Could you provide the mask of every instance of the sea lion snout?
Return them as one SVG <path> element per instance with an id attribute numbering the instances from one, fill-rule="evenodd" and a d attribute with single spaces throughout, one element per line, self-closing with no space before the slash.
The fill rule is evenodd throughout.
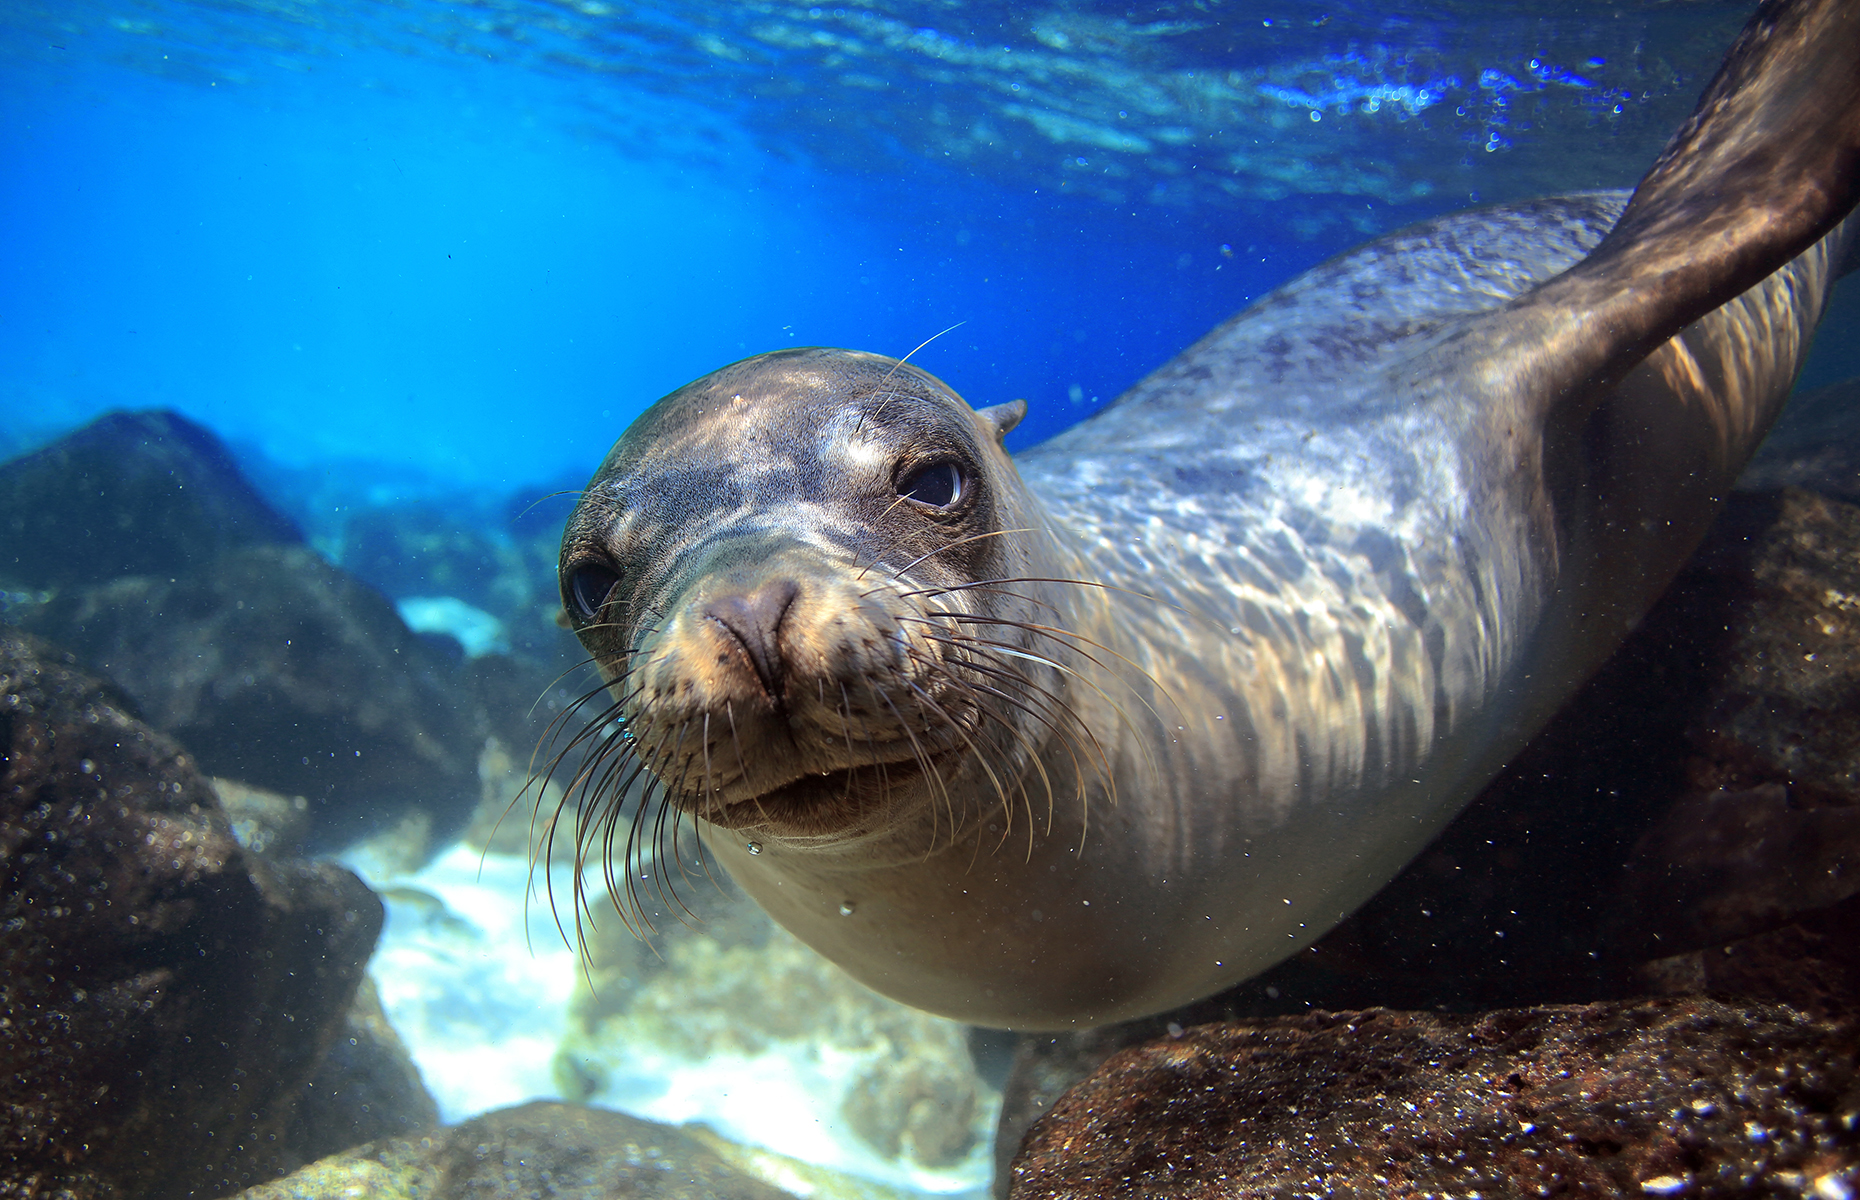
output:
<path id="1" fill-rule="evenodd" d="M 971 721 L 963 704 L 947 698 L 948 675 L 918 624 L 925 620 L 890 580 L 861 573 L 859 565 L 809 545 L 763 546 L 752 564 L 734 551 L 691 571 L 663 621 L 640 641 L 627 720 L 674 801 L 724 825 L 753 825 L 775 834 L 844 826 L 901 797 L 907 781 L 917 778 L 936 757 L 959 745 Z"/>
<path id="2" fill-rule="evenodd" d="M 904 668 L 906 631 L 901 627 L 891 590 L 883 581 L 859 577 L 857 563 L 836 561 L 808 546 L 766 550 L 755 565 L 695 570 L 667 609 L 668 619 L 641 643 L 649 688 L 663 671 L 666 685 L 651 692 L 655 703 L 676 694 L 693 697 L 693 703 L 718 712 L 728 705 L 739 719 L 745 713 L 777 715 L 790 722 L 807 721 L 809 701 L 818 703 L 825 692 L 839 705 L 842 692 L 867 693 Z"/>
<path id="3" fill-rule="evenodd" d="M 780 703 L 788 674 L 781 644 L 782 625 L 800 592 L 800 586 L 789 577 L 765 580 L 749 591 L 730 591 L 710 599 L 703 614 L 727 630 L 749 659 L 769 696 Z"/>

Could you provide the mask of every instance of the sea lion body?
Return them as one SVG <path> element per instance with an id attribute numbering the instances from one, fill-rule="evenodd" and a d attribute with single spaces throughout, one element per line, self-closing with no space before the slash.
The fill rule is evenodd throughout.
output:
<path id="1" fill-rule="evenodd" d="M 623 792 L 651 789 L 696 821 L 711 852 L 778 921 L 877 991 L 969 1023 L 1036 1029 L 1090 1024 L 1168 1009 L 1232 984 L 1309 944 L 1390 879 L 1528 739 L 1644 613 L 1694 546 L 1786 396 L 1849 241 L 1860 97 L 1842 80 L 1834 162 L 1806 160 L 1803 173 L 1840 176 L 1810 217 L 1766 148 L 1774 201 L 1761 224 L 1699 197 L 1749 173 L 1751 123 L 1776 119 L 1775 56 L 1810 45 L 1852 74 L 1854 22 L 1828 3 L 1765 6 L 1692 122 L 1635 195 L 1571 196 L 1444 217 L 1331 260 L 1238 315 L 1094 417 L 1012 462 L 998 444 L 1019 413 L 1005 406 L 975 412 L 928 374 L 875 356 L 820 350 L 777 352 L 728 367 L 661 400 L 624 435 L 593 481 L 563 540 L 564 604 L 609 680 L 624 727 L 591 768 L 606 796 L 579 836 L 597 843 Z M 1676 245 L 1679 221 L 1707 248 Z"/>

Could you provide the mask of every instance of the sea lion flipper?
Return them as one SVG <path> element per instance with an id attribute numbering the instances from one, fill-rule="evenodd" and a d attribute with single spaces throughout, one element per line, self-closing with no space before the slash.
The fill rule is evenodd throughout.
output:
<path id="1" fill-rule="evenodd" d="M 1512 336 L 1507 339 L 1539 377 L 1561 385 L 1536 397 L 1542 405 L 1587 407 L 1659 345 L 1686 326 L 1754 285 L 1827 235 L 1860 200 L 1860 7 L 1847 0 L 1765 0 L 1744 30 L 1693 112 L 1640 183 L 1620 221 L 1592 254 L 1494 315 Z"/>

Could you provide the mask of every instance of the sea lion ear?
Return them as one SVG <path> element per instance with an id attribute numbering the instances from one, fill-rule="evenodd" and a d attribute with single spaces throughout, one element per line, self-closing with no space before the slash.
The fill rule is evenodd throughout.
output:
<path id="1" fill-rule="evenodd" d="M 997 440 L 1002 439 L 1021 422 L 1027 411 L 1027 402 L 1023 399 L 1016 399 L 1005 403 L 991 406 L 977 410 L 977 415 L 993 427 Z"/>

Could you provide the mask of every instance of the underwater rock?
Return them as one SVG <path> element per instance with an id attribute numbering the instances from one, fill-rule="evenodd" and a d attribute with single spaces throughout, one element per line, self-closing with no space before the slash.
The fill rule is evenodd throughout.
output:
<path id="1" fill-rule="evenodd" d="M 1693 592 L 1713 590 L 1726 597 L 1726 638 L 1712 692 L 1688 730 L 1696 759 L 1689 772 L 1694 788 L 1740 789 L 1781 782 L 1803 799 L 1860 806 L 1860 506 L 1797 489 L 1739 499 L 1719 520 L 1711 538 L 1686 571 L 1686 584 Z"/>
<path id="2" fill-rule="evenodd" d="M 365 976 L 319 1069 L 301 1093 L 288 1135 L 290 1156 L 297 1162 L 312 1162 L 352 1147 L 385 1138 L 411 1135 L 439 1125 L 438 1109 L 407 1049 L 384 1013 L 374 981 Z"/>
<path id="3" fill-rule="evenodd" d="M 132 695 L 149 722 L 186 744 L 209 773 L 310 801 L 310 848 L 329 849 L 391 824 L 409 809 L 431 814 L 436 835 L 457 832 L 478 800 L 476 761 L 486 719 L 453 664 L 407 629 L 386 598 L 303 547 L 267 546 L 228 551 L 208 569 L 179 576 L 134 576 L 74 589 L 18 613 L 19 625 L 73 650 Z"/>
<path id="4" fill-rule="evenodd" d="M 291 521 L 274 510 L 250 485 L 214 434 L 173 412 L 111 413 L 60 440 L 0 466 L 0 584 L 28 590 L 96 584 L 124 575 L 172 575 L 197 569 L 227 551 L 257 545 L 302 543 L 302 535 Z"/>
<path id="5" fill-rule="evenodd" d="M 462 827 L 479 798 L 475 763 L 487 733 L 496 728 L 512 745 L 532 741 L 563 701 L 542 705 L 539 720 L 522 716 L 548 689 L 553 670 L 463 663 L 409 630 L 386 598 L 303 547 L 301 534 L 253 489 L 214 434 L 172 413 L 109 414 L 59 442 L 0 466 L 0 612 L 16 624 L 78 653 L 88 668 L 113 678 L 152 724 L 188 745 L 206 770 L 244 785 L 308 800 L 302 822 L 245 822 L 261 838 L 286 828 L 313 849 L 330 849 L 413 818 L 428 849 Z M 557 649 L 569 635 L 551 626 Z"/>
<path id="6" fill-rule="evenodd" d="M 1790 487 L 1804 488 L 1850 502 L 1860 503 L 1860 379 L 1850 379 L 1793 396 L 1778 422 L 1736 483 L 1740 491 L 1761 492 Z"/>
<path id="7" fill-rule="evenodd" d="M 1708 793 L 1677 803 L 1641 838 L 1625 868 L 1623 886 L 1607 936 L 1616 954 L 1655 958 L 1723 944 L 1791 924 L 1810 912 L 1837 904 L 1860 892 L 1860 805 L 1811 805 L 1791 796 L 1787 786 L 1772 784 L 1748 791 Z"/>
<path id="8" fill-rule="evenodd" d="M 1217 1197 L 1485 1195 L 1845 1196 L 1860 1184 L 1860 1042 L 1854 1028 L 1818 1022 L 1785 1008 L 1735 1007 L 1704 999 L 1661 999 L 1456 1015 L 1367 1010 L 1203 1027 L 1119 1053 L 1036 1124 L 1014 1164 L 1008 1194 L 1020 1200 L 1125 1196 Z"/>
<path id="9" fill-rule="evenodd" d="M 952 1051 L 952 1039 L 945 1038 L 934 1054 L 925 1054 L 922 1045 L 907 1046 L 898 1056 L 878 1055 L 847 1090 L 841 1105 L 842 1117 L 859 1137 L 886 1159 L 915 1163 L 934 1168 L 957 1165 L 967 1158 L 978 1142 L 978 1119 L 983 1109 L 973 1069 L 965 1069 Z"/>
<path id="10" fill-rule="evenodd" d="M 425 1200 L 526 1200 L 544 1195 L 559 1200 L 610 1200 L 614 1197 L 637 1197 L 643 1200 L 781 1200 L 789 1194 L 739 1169 L 692 1133 L 617 1113 L 539 1101 L 491 1113 L 455 1127 L 418 1136 L 389 1139 L 316 1163 L 290 1176 L 240 1193 L 240 1200 L 331 1200 L 359 1196 L 421 1197 Z"/>
<path id="11" fill-rule="evenodd" d="M 149 1198 L 223 1194 L 296 1166 L 287 1149 L 299 1099 L 340 1028 L 381 925 L 381 904 L 355 876 L 335 865 L 266 861 L 238 845 L 208 783 L 178 744 L 134 718 L 120 693 L 75 669 L 73 659 L 0 627 L 0 743 L 6 753 L 0 793 L 0 1034 L 0 1192 L 8 1195 Z"/>
<path id="12" fill-rule="evenodd" d="M 302 856 L 309 827 L 309 801 L 303 796 L 287 796 L 226 778 L 210 778 L 210 783 L 236 839 L 248 850 L 273 857 L 288 858 Z"/>
<path id="13" fill-rule="evenodd" d="M 1860 895 L 1798 916 L 1787 924 L 1726 944 L 1646 962 L 1637 971 L 1649 990 L 1670 994 L 1709 994 L 1762 1002 L 1786 1004 L 1813 1017 L 1854 1021 L 1860 1014 Z"/>

